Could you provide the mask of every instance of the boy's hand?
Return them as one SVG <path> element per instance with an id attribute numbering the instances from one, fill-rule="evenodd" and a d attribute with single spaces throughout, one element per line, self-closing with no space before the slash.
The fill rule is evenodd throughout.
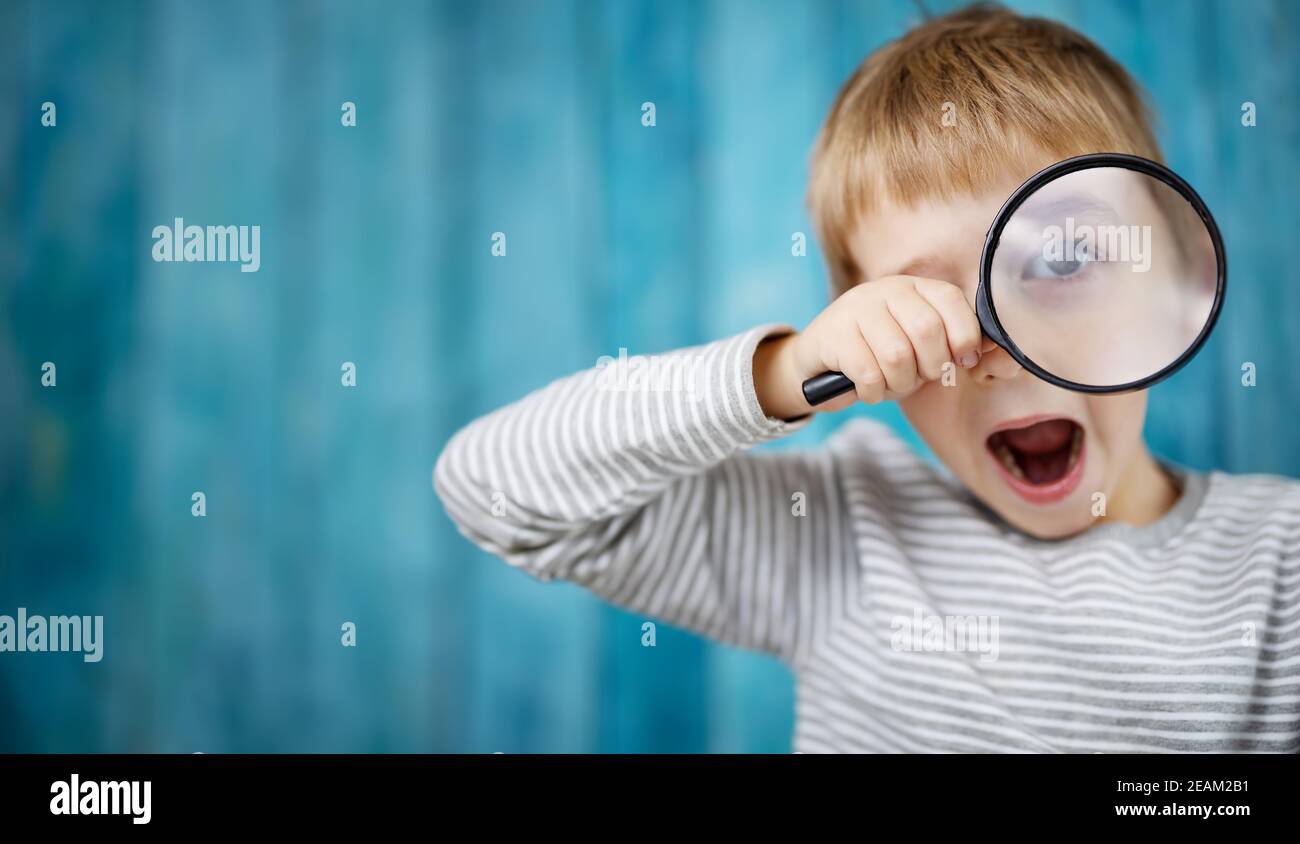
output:
<path id="1" fill-rule="evenodd" d="M 766 415 L 790 420 L 815 411 L 838 411 L 859 400 L 870 403 L 904 398 L 928 381 L 941 379 L 944 363 L 953 362 L 957 367 L 969 368 L 978 363 L 983 340 L 978 318 L 959 287 L 946 282 L 911 276 L 890 276 L 859 284 L 836 299 L 801 332 L 763 341 L 754 353 L 753 372 L 758 399 Z M 856 395 L 850 392 L 812 408 L 803 397 L 802 382 L 825 371 L 843 372 L 856 385 Z"/>

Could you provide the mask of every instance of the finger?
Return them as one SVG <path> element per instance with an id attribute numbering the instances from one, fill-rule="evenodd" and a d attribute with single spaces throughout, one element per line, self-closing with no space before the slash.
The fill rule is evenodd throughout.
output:
<path id="1" fill-rule="evenodd" d="M 881 308 L 859 321 L 858 326 L 872 353 L 884 378 L 886 387 L 890 392 L 906 395 L 918 387 L 920 382 L 915 355 L 911 341 L 886 308 Z"/>
<path id="2" fill-rule="evenodd" d="M 958 286 L 945 282 L 936 281 L 927 283 L 918 283 L 916 289 L 938 313 L 943 321 L 952 362 L 968 369 L 978 364 L 984 340 L 981 326 L 975 312 Z"/>
<path id="3" fill-rule="evenodd" d="M 871 404 L 883 401 L 886 387 L 884 376 L 867 342 L 858 329 L 856 323 L 850 323 L 846 328 L 843 338 L 837 342 L 837 369 L 853 381 L 857 398 L 862 401 Z"/>
<path id="4" fill-rule="evenodd" d="M 875 404 L 884 401 L 886 397 L 887 384 L 884 373 L 869 346 L 865 347 L 869 359 L 867 368 L 859 381 L 855 382 L 859 399 L 868 404 Z"/>
<path id="5" fill-rule="evenodd" d="M 944 323 L 936 309 L 916 291 L 912 290 L 890 298 L 887 302 L 888 309 L 898 326 L 905 332 L 913 347 L 918 373 L 927 381 L 937 380 L 943 375 L 943 366 L 951 360 Z"/>

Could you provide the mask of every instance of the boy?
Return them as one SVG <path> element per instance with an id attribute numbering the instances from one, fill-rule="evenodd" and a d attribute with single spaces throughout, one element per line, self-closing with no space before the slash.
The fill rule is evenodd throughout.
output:
<path id="1" fill-rule="evenodd" d="M 1136 84 L 1113 60 L 1068 27 L 978 6 L 927 23 L 869 57 L 841 90 L 816 144 L 808 199 L 831 269 L 835 301 L 801 332 L 770 325 L 661 360 L 692 372 L 691 390 L 632 389 L 604 367 L 570 376 L 472 424 L 452 438 L 434 471 L 435 488 L 462 531 L 479 545 L 541 579 L 567 578 L 622 606 L 733 644 L 775 653 L 797 673 L 797 751 L 1297 751 L 1300 737 L 1300 485 L 1277 477 L 1195 473 L 1155 460 L 1141 440 L 1146 393 L 1098 397 L 1061 390 L 1022 372 L 1006 353 L 982 337 L 972 306 L 983 237 L 1001 202 L 1026 178 L 1057 159 L 1110 150 L 1160 158 Z M 745 449 L 796 430 L 815 413 L 860 402 L 894 401 L 950 472 L 935 471 L 881 424 L 861 420 L 846 426 L 818 453 L 749 453 Z M 803 401 L 801 382 L 827 369 L 848 373 L 857 391 L 815 409 Z"/>

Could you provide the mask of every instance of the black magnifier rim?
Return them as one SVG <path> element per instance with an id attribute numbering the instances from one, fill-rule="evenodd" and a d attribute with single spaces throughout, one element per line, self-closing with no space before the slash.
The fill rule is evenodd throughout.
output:
<path id="1" fill-rule="evenodd" d="M 1188 183 L 1167 167 L 1143 157 L 1120 153 L 1095 153 L 1070 158 L 1051 165 L 1030 178 L 1010 196 L 999 211 L 986 237 L 981 258 L 977 300 L 977 316 L 986 335 L 1005 350 L 1024 368 L 1048 383 L 1077 392 L 1096 394 L 1115 394 L 1147 388 L 1169 377 L 1186 365 L 1205 343 L 1217 321 L 1225 298 L 1227 277 L 1226 255 L 1220 230 L 1204 201 Z M 1210 315 L 1198 336 L 1179 357 L 1165 367 L 1142 379 L 1118 385 L 1096 385 L 1074 382 L 1055 375 L 1034 362 L 1009 338 L 997 315 L 990 291 L 991 265 L 1004 227 L 1023 202 L 1043 185 L 1069 173 L 1102 167 L 1118 167 L 1135 171 L 1158 179 L 1173 188 L 1190 203 L 1208 230 L 1216 253 L 1217 281 L 1215 296 Z"/>

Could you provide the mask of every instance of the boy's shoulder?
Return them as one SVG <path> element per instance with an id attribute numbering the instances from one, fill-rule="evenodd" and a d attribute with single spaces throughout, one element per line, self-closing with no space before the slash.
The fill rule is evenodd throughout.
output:
<path id="1" fill-rule="evenodd" d="M 1207 473 L 1210 486 L 1210 495 L 1214 501 L 1245 516 L 1277 516 L 1279 521 L 1284 521 L 1295 526 L 1300 532 L 1300 480 L 1284 476 L 1264 473 L 1250 473 L 1238 474 L 1215 470 Z"/>
<path id="2" fill-rule="evenodd" d="M 1220 471 L 1207 472 L 1208 488 L 1190 530 L 1192 535 L 1220 548 L 1235 549 L 1260 567 L 1269 567 L 1280 559 L 1293 561 L 1300 558 L 1300 480 L 1264 473 L 1236 474 Z"/>

